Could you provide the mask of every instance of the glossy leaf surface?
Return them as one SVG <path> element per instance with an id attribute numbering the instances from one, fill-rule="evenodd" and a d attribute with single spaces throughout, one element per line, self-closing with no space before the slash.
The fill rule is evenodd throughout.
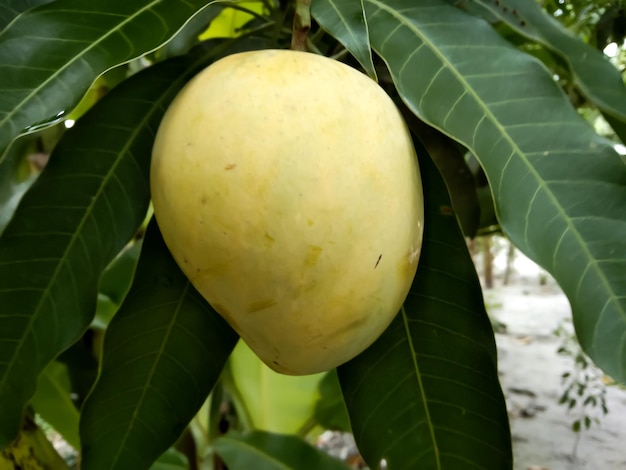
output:
<path id="1" fill-rule="evenodd" d="M 163 64 L 136 75 L 108 95 L 68 131 L 57 147 L 41 176 L 25 195 L 0 240 L 0 404 L 11 402 L 11 406 L 0 406 L 0 448 L 17 434 L 23 407 L 34 392 L 38 373 L 58 354 L 79 338 L 94 317 L 100 273 L 133 235 L 144 218 L 150 198 L 148 179 L 152 142 L 165 107 L 185 80 L 181 76 L 188 65 L 182 60 Z"/>
<path id="2" fill-rule="evenodd" d="M 463 469 L 500 470 L 512 468 L 512 453 L 505 400 L 498 381 L 495 342 L 491 325 L 485 310 L 480 285 L 464 239 L 453 213 L 443 180 L 422 147 L 417 144 L 425 196 L 425 224 L 424 241 L 417 274 L 402 310 L 382 336 L 366 351 L 338 369 L 339 376 L 357 444 L 369 466 L 376 469 L 381 460 L 385 458 L 389 469 Z"/>
<path id="3" fill-rule="evenodd" d="M 4 28 L 19 15 L 24 12 L 39 5 L 51 2 L 53 0 L 4 0 L 0 5 L 0 31 Z"/>
<path id="4" fill-rule="evenodd" d="M 466 145 L 480 161 L 489 180 L 501 226 L 518 248 L 553 275 L 571 301 L 577 335 L 583 348 L 604 371 L 619 381 L 626 381 L 626 177 L 626 167 L 609 142 L 598 136 L 587 122 L 579 116 L 540 62 L 516 49 L 503 39 L 484 21 L 452 6 L 443 0 L 424 0 L 416 4 L 410 0 L 365 0 L 372 46 L 387 63 L 398 91 L 409 108 L 423 120 Z"/>
<path id="5" fill-rule="evenodd" d="M 13 139 L 28 127 L 55 120 L 73 108 L 97 77 L 108 69 L 154 50 L 172 37 L 191 15 L 207 4 L 209 0 L 92 0 L 87 2 L 79 0 L 57 0 L 38 8 L 25 12 L 0 33 L 0 89 L 2 93 L 0 100 L 0 156 Z"/>
<path id="6" fill-rule="evenodd" d="M 207 398 L 238 338 L 236 334 L 197 292 L 179 269 L 164 243 L 154 219 L 147 232 L 133 285 L 124 302 L 108 327 L 103 348 L 103 362 L 98 380 L 83 408 L 81 418 L 82 468 L 86 470 L 97 469 L 148 469 L 156 459 L 174 443 Z"/>
<path id="7" fill-rule="evenodd" d="M 575 84 L 579 86 L 583 93 L 601 109 L 622 121 L 626 121 L 626 92 L 620 72 L 601 52 L 590 45 L 583 42 L 541 8 L 540 4 L 532 0 L 503 0 L 496 2 L 488 0 L 471 0 L 487 10 L 497 18 L 507 24 L 519 33 L 541 44 L 558 55 L 568 66 L 573 74 Z"/>
<path id="8" fill-rule="evenodd" d="M 369 34 L 362 0 L 348 2 L 335 0 L 316 0 L 311 3 L 311 13 L 322 28 L 331 34 L 348 49 L 359 62 L 369 76 L 376 80 L 376 71 L 373 64 L 369 38 Z"/>

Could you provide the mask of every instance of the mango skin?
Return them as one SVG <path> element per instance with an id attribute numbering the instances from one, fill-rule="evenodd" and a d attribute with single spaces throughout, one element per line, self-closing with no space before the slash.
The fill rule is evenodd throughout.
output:
<path id="1" fill-rule="evenodd" d="M 293 375 L 311 374 L 331 369 L 358 355 L 382 334 L 402 306 L 416 272 L 423 234 L 423 196 L 418 164 L 409 132 L 395 104 L 374 81 L 345 64 L 314 54 L 283 50 L 265 50 L 233 54 L 210 65 L 187 84 L 167 111 L 157 133 L 152 155 L 151 182 L 154 211 L 165 241 L 177 263 L 193 285 L 268 366 L 278 372 Z"/>

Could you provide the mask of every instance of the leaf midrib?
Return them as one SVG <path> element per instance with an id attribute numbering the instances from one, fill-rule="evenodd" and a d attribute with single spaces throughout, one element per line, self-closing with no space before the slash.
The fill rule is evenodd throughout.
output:
<path id="1" fill-rule="evenodd" d="M 43 291 L 40 300 L 35 307 L 32 315 L 24 330 L 24 334 L 20 340 L 11 358 L 8 362 L 9 366 L 0 381 L 0 397 L 8 379 L 15 364 L 15 359 L 24 346 L 24 342 L 36 319 L 40 314 L 44 302 L 50 295 L 50 287 L 54 285 L 62 267 L 68 262 L 69 254 L 82 233 L 82 229 L 92 213 L 94 207 L 100 199 L 110 179 L 114 177 L 118 167 L 124 159 L 122 156 L 128 154 L 132 143 L 136 140 L 137 135 L 143 130 L 152 117 L 155 109 L 162 105 L 162 100 L 156 100 L 149 110 L 131 133 L 128 138 L 125 144 L 118 153 L 119 156 L 111 167 L 109 172 L 105 176 L 95 195 L 91 198 L 91 202 L 85 208 L 84 214 L 61 257 L 58 260 L 58 264 L 53 273 L 47 286 Z M 174 84 L 183 79 L 181 76 Z"/>
<path id="2" fill-rule="evenodd" d="M 435 455 L 436 465 L 437 470 L 442 470 L 438 446 L 434 428 L 430 413 L 428 402 L 417 359 L 417 354 L 413 342 L 413 340 L 408 322 L 408 317 L 404 305 L 401 308 L 401 313 L 408 343 L 411 353 L 411 358 L 415 372 L 415 376 L 418 384 L 419 392 L 420 396 L 423 397 L 424 403 L 425 420 L 427 424 Z"/>
<path id="3" fill-rule="evenodd" d="M 191 284 L 187 282 L 181 292 L 180 296 L 160 345 L 156 353 L 156 357 L 148 374 L 140 395 L 134 408 L 132 416 L 126 427 L 124 434 L 119 444 L 118 449 L 111 463 L 110 468 L 114 468 L 120 458 L 126 442 L 138 418 L 146 395 L 151 386 L 152 381 L 158 367 L 165 353 L 164 352 L 180 313 Z"/>
<path id="4" fill-rule="evenodd" d="M 35 96 L 46 86 L 52 81 L 58 77 L 70 66 L 77 61 L 83 58 L 87 53 L 100 44 L 113 34 L 119 32 L 122 27 L 146 11 L 151 9 L 164 0 L 154 0 L 141 8 L 104 34 L 81 52 L 75 56 L 64 65 L 58 69 L 39 85 L 35 88 L 20 102 L 14 106 L 0 122 L 0 127 L 4 126 L 17 112 L 21 110 L 23 106 Z"/>
<path id="5" fill-rule="evenodd" d="M 606 291 L 610 293 L 609 298 L 615 304 L 616 294 L 611 287 L 606 276 L 599 267 L 580 234 L 557 199 L 547 185 L 542 184 L 543 180 L 516 143 L 487 107 L 481 105 L 482 101 L 473 88 L 463 78 L 456 68 L 450 62 L 428 38 L 421 34 L 419 30 L 395 10 L 377 0 L 366 0 L 380 9 L 390 14 L 422 40 L 456 78 L 460 83 L 465 84 L 466 92 L 471 95 L 495 127 L 500 130 L 501 135 L 509 144 L 513 150 L 504 166 L 503 172 L 515 154 L 522 161 L 536 182 L 538 187 L 543 189 L 554 207 L 562 214 L 566 225 L 572 232 L 583 252 L 599 278 Z M 618 303 L 617 308 L 626 322 L 626 313 Z M 497 191 L 501 194 L 501 187 L 499 186 Z M 407 103 L 408 107 L 412 107 L 411 103 Z M 500 185 L 504 178 L 500 178 Z"/>

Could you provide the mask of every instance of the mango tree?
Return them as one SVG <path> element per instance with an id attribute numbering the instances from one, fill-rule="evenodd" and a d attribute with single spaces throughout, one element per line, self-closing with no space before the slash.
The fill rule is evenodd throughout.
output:
<path id="1" fill-rule="evenodd" d="M 519 249 L 553 275 L 569 298 L 577 336 L 586 353 L 617 382 L 626 381 L 626 167 L 613 142 L 599 135 L 576 110 L 575 96 L 604 117 L 620 140 L 626 135 L 626 92 L 620 73 L 600 52 L 566 30 L 534 0 L 315 0 L 309 1 L 106 0 L 7 0 L 0 5 L 0 430 L 1 463 L 15 469 L 29 459 L 60 469 L 63 465 L 43 443 L 33 416 L 40 415 L 80 451 L 82 469 L 149 468 L 154 465 L 225 468 L 345 468 L 344 464 L 315 449 L 309 442 L 322 429 L 350 430 L 368 467 L 454 469 L 512 469 L 511 440 L 505 402 L 498 378 L 494 337 L 466 241 L 482 227 L 498 225 Z M 271 373 L 238 340 L 238 335 L 195 289 L 173 259 L 152 216 L 150 178 L 152 147 L 161 119 L 176 95 L 194 75 L 219 59 L 238 52 L 293 47 L 342 61 L 377 82 L 392 97 L 410 129 L 420 168 L 424 198 L 424 235 L 418 269 L 406 299 L 388 328 L 367 350 L 325 374 L 293 378 Z M 172 463 L 172 446 L 182 447 L 195 444 L 185 463 Z"/>

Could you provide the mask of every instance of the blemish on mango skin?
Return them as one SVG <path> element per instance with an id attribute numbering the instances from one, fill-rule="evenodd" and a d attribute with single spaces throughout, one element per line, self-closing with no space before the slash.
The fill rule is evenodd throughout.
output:
<path id="1" fill-rule="evenodd" d="M 231 170 L 235 168 L 236 168 L 237 164 L 235 163 L 230 163 L 226 165 L 225 165 L 224 169 L 227 170 Z"/>
<path id="2" fill-rule="evenodd" d="M 309 245 L 308 252 L 305 259 L 305 265 L 310 266 L 314 266 L 316 265 L 320 255 L 322 251 L 322 248 L 318 246 L 313 245 Z"/>
<path id="3" fill-rule="evenodd" d="M 257 302 L 252 302 L 247 308 L 247 313 L 254 313 L 271 307 L 277 304 L 276 300 L 270 299 L 264 299 L 266 300 L 255 301 Z"/>
<path id="4" fill-rule="evenodd" d="M 415 272 L 416 266 L 419 260 L 421 250 L 418 248 L 411 247 L 409 253 L 398 262 L 397 268 L 398 276 L 402 279 L 406 279 L 414 276 Z"/>

